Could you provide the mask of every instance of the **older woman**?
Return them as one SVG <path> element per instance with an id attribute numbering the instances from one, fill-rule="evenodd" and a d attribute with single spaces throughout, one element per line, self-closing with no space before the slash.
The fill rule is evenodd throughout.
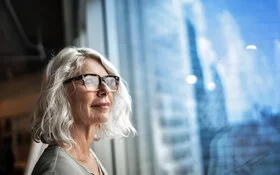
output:
<path id="1" fill-rule="evenodd" d="M 131 100 L 127 89 L 115 68 L 112 64 L 96 51 L 88 48 L 66 48 L 61 51 L 50 61 L 46 69 L 43 80 L 41 93 L 33 115 L 33 122 L 32 133 L 35 141 L 49 144 L 39 159 L 34 168 L 32 174 L 63 174 L 80 175 L 84 174 L 105 175 L 106 171 L 99 160 L 91 149 L 92 142 L 104 138 L 121 137 L 125 137 L 136 132 L 130 121 L 129 116 L 131 109 Z"/>

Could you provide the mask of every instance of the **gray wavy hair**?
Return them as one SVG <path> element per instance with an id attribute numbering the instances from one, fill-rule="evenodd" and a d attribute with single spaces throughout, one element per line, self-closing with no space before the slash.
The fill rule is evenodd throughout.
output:
<path id="1" fill-rule="evenodd" d="M 39 142 L 41 141 L 47 144 L 65 144 L 71 146 L 75 143 L 71 136 L 71 132 L 70 131 L 74 120 L 71 111 L 71 107 L 67 97 L 67 91 L 63 84 L 63 81 L 80 73 L 82 68 L 83 63 L 86 58 L 95 59 L 99 60 L 109 75 L 110 74 L 120 76 L 115 67 L 105 58 L 98 52 L 88 48 L 83 48 L 67 47 L 62 50 L 54 57 L 49 62 L 44 73 L 40 95 L 32 115 L 32 126 L 31 130 L 34 141 Z M 114 93 L 114 99 L 112 109 L 108 121 L 105 123 L 100 125 L 100 127 L 96 133 L 97 138 L 103 139 L 105 138 L 122 137 L 126 137 L 130 135 L 135 135 L 136 131 L 132 125 L 130 120 L 131 106 L 131 98 L 129 94 L 124 80 L 121 79 L 118 91 Z"/>

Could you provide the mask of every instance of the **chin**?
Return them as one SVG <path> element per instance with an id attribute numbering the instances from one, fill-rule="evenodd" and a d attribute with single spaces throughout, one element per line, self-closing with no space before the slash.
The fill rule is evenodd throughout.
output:
<path id="1" fill-rule="evenodd" d="M 108 117 L 107 116 L 103 116 L 99 118 L 98 121 L 100 123 L 106 123 L 108 121 Z"/>
<path id="2" fill-rule="evenodd" d="M 108 120 L 108 118 L 106 118 L 102 120 L 101 123 L 106 123 Z"/>

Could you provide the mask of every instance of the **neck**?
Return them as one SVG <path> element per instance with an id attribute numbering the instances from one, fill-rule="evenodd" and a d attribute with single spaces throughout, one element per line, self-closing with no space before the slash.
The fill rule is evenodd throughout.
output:
<path id="1" fill-rule="evenodd" d="M 85 162 L 89 160 L 91 155 L 90 151 L 91 145 L 94 140 L 95 132 L 97 128 L 98 130 L 99 125 L 94 125 L 85 127 L 84 125 L 82 126 L 83 125 L 74 124 L 71 130 L 71 135 L 76 144 L 73 144 L 73 147 L 70 149 L 68 149 L 64 147 L 63 148 L 67 150 L 67 152 L 71 154 L 74 158 L 80 161 Z"/>

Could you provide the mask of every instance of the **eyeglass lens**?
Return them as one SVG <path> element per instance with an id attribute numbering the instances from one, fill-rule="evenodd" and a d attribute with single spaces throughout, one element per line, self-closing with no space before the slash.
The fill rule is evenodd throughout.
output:
<path id="1" fill-rule="evenodd" d="M 100 86 L 100 84 L 99 86 L 100 81 L 98 76 L 87 75 L 89 76 L 84 77 L 84 83 L 87 89 L 90 90 L 98 90 Z M 113 77 L 108 76 L 108 77 L 101 78 L 103 79 L 105 83 L 111 91 L 113 91 L 117 90 L 117 86 L 116 79 L 117 78 Z"/>

